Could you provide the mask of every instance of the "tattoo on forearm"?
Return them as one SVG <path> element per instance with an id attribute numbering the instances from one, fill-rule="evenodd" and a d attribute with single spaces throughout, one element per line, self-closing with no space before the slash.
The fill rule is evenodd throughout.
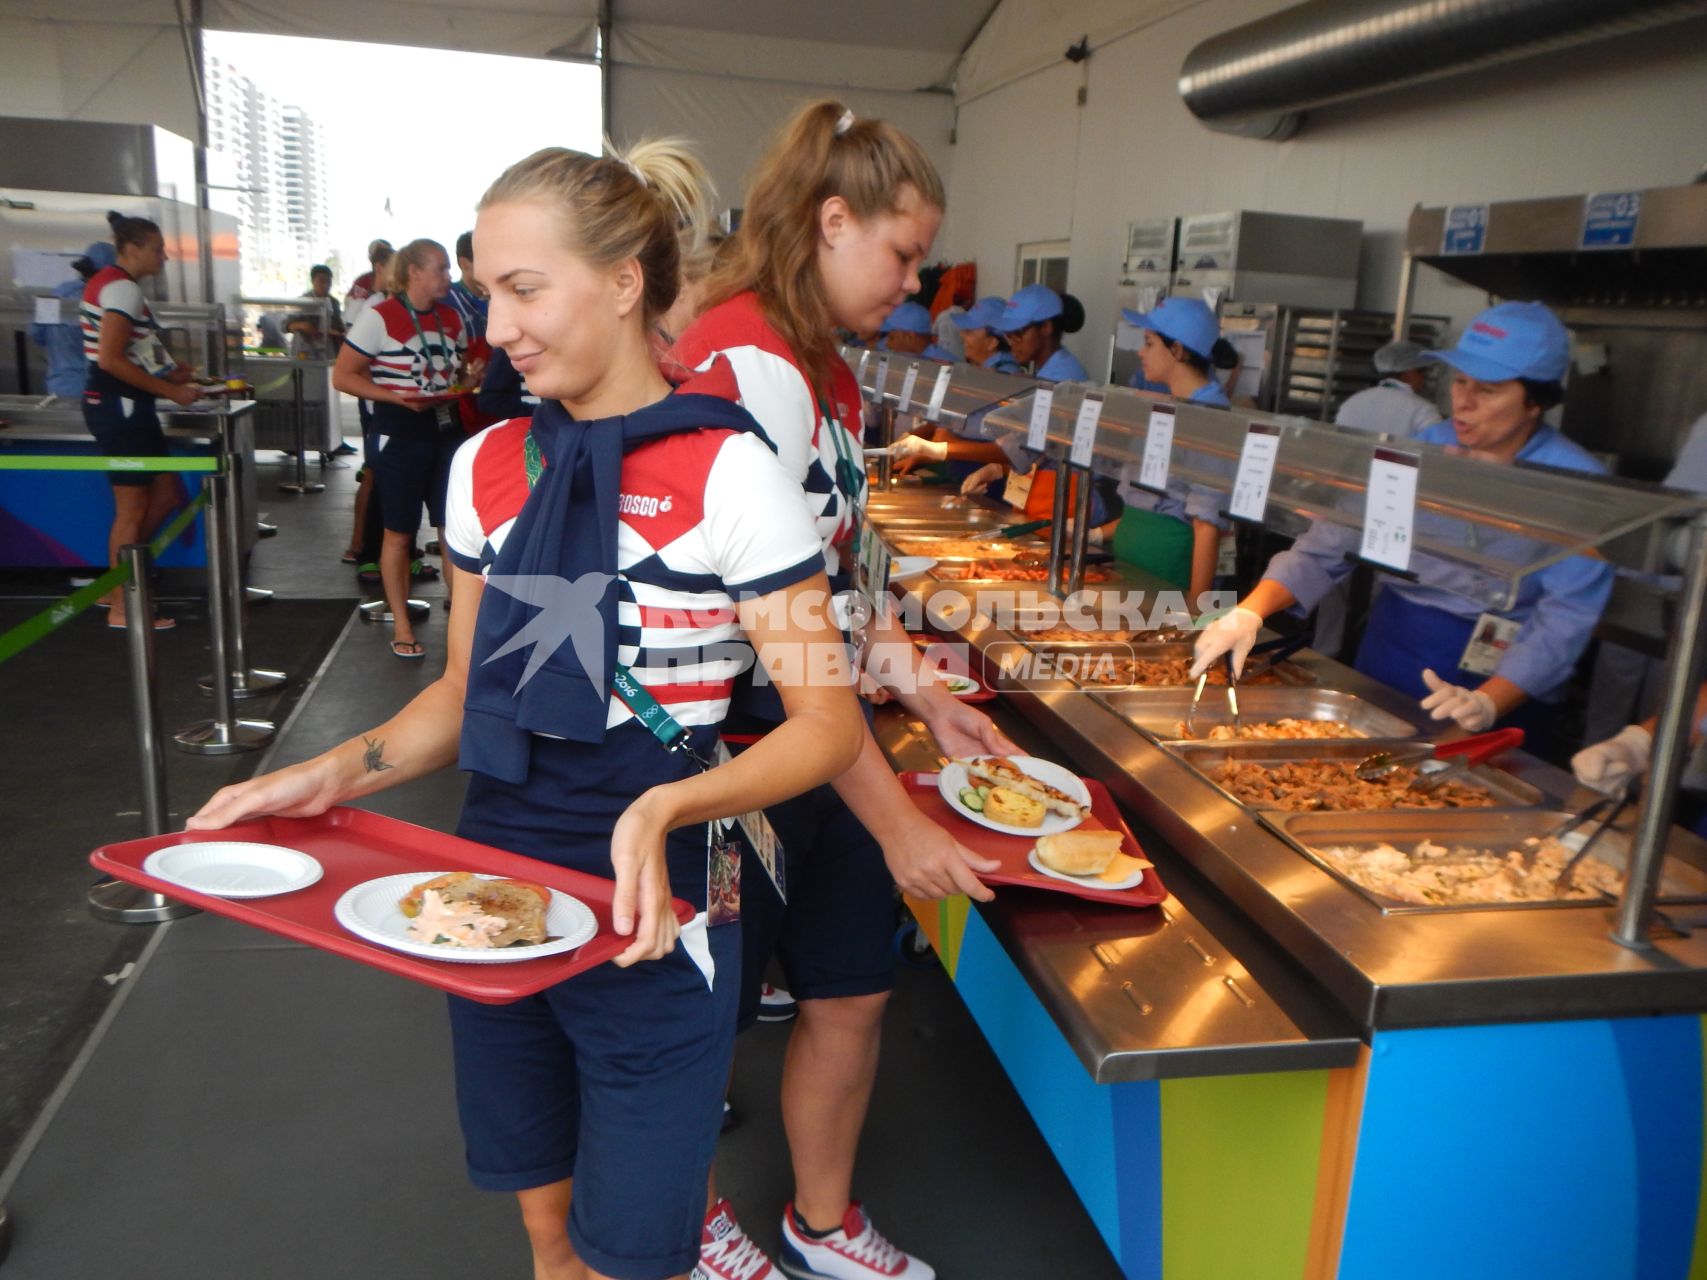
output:
<path id="1" fill-rule="evenodd" d="M 385 771 L 394 768 L 392 764 L 385 762 L 382 758 L 385 744 L 383 740 L 371 739 L 364 735 L 363 740 L 365 748 L 364 763 L 365 770 L 371 772 Z"/>

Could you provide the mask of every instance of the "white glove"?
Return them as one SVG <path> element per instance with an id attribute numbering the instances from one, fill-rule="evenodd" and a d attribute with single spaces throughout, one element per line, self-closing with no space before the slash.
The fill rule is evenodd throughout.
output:
<path id="1" fill-rule="evenodd" d="M 946 441 L 929 440 L 916 434 L 907 434 L 894 442 L 889 448 L 891 458 L 897 462 L 916 459 L 926 462 L 940 462 L 946 460 L 948 445 Z"/>
<path id="2" fill-rule="evenodd" d="M 1217 618 L 1202 630 L 1195 643 L 1195 660 L 1189 675 L 1194 680 L 1217 659 L 1226 654 L 1230 654 L 1235 675 L 1241 672 L 1245 661 L 1257 638 L 1263 624 L 1262 616 L 1247 608 L 1236 606 L 1233 610 Z"/>
<path id="3" fill-rule="evenodd" d="M 1100 547 L 1105 545 L 1107 541 L 1107 536 L 1102 525 L 1091 529 L 1087 536 L 1087 546 Z"/>
<path id="4" fill-rule="evenodd" d="M 1478 689 L 1471 689 L 1444 681 L 1429 668 L 1422 672 L 1424 682 L 1431 691 L 1420 703 L 1421 708 L 1429 712 L 1432 720 L 1451 719 L 1467 733 L 1479 733 L 1491 727 L 1497 715 L 1497 707 L 1490 696 Z"/>
<path id="5" fill-rule="evenodd" d="M 963 496 L 971 496 L 977 494 L 987 485 L 1003 477 L 1007 469 L 1002 463 L 987 463 L 971 474 L 963 483 L 960 491 Z"/>
<path id="6" fill-rule="evenodd" d="M 1612 738 L 1586 747 L 1572 757 L 1571 766 L 1576 779 L 1582 784 L 1614 794 L 1637 776 L 1646 772 L 1651 762 L 1653 742 L 1651 733 L 1640 725 L 1628 725 Z"/>

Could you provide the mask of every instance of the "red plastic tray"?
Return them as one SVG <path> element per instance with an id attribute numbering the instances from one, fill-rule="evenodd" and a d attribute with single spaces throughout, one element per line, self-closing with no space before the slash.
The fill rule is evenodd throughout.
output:
<path id="1" fill-rule="evenodd" d="M 179 832 L 103 846 L 90 854 L 93 865 L 115 877 L 282 936 L 483 1003 L 507 1003 L 535 993 L 619 955 L 631 941 L 613 933 L 610 914 L 614 882 L 360 809 L 337 807 L 316 818 L 267 818 L 215 831 Z M 594 938 L 573 951 L 533 960 L 477 965 L 422 959 L 369 942 L 346 931 L 334 920 L 333 905 L 350 887 L 387 874 L 460 870 L 522 878 L 572 895 L 592 908 L 599 928 Z M 269 843 L 292 848 L 315 857 L 325 870 L 318 883 L 295 892 L 267 898 L 229 899 L 203 894 L 144 873 L 141 864 L 156 849 L 186 843 L 227 840 Z M 688 902 L 673 900 L 677 919 L 685 924 L 695 914 Z"/>
<path id="2" fill-rule="evenodd" d="M 1133 907 L 1148 907 L 1166 900 L 1169 895 L 1153 867 L 1146 868 L 1141 883 L 1127 890 L 1106 890 L 1084 887 L 1044 875 L 1030 866 L 1026 858 L 1036 840 L 1028 837 L 1006 835 L 973 822 L 956 813 L 939 792 L 936 772 L 904 772 L 899 777 L 919 810 L 971 850 L 1001 863 L 1000 871 L 978 875 L 988 885 L 1013 885 L 1056 892 L 1100 902 Z M 1085 829 L 1117 830 L 1123 833 L 1122 851 L 1132 857 L 1145 857 L 1141 847 L 1120 815 L 1110 793 L 1100 782 L 1087 778 L 1083 780 L 1092 796 L 1092 813 L 1081 826 Z"/>

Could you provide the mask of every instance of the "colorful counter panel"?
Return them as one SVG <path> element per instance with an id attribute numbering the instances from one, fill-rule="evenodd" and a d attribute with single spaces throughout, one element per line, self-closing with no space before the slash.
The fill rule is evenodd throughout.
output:
<path id="1" fill-rule="evenodd" d="M 1144 1280 L 1707 1280 L 1707 1194 L 1703 1181 L 1705 1019 L 1677 1016 L 1382 1032 L 1352 1068 L 1097 1085 L 981 917 L 962 899 L 913 905 L 921 926 L 1127 1278 Z"/>
<path id="2" fill-rule="evenodd" d="M 107 542 L 113 519 L 113 502 L 108 476 L 101 472 L 0 471 L 0 568 L 73 568 L 106 565 L 108 557 Z M 205 567 L 204 520 L 199 516 L 158 562 L 163 567 Z M 73 438 L 63 441 L 8 440 L 0 434 L 0 449 L 12 454 L 47 455 L 73 454 L 93 456 L 101 452 L 92 441 Z M 211 449 L 172 442 L 172 452 L 193 455 L 211 454 Z"/>

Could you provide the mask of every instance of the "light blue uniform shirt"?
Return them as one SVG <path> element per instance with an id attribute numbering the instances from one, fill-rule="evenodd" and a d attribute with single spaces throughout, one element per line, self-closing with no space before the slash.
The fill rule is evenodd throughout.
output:
<path id="1" fill-rule="evenodd" d="M 61 301 L 62 320 L 58 325 L 32 323 L 30 332 L 33 342 L 44 348 L 47 364 L 45 383 L 47 392 L 55 396 L 80 397 L 86 389 L 89 363 L 84 352 L 83 337 L 75 308 L 85 289 L 84 281 L 79 279 L 63 282 L 55 287 L 53 295 Z M 63 318 L 68 310 L 72 318 L 68 321 Z"/>
<path id="2" fill-rule="evenodd" d="M 959 357 L 937 343 L 931 342 L 926 347 L 922 353 L 923 358 L 947 364 L 953 364 L 959 362 Z"/>
<path id="3" fill-rule="evenodd" d="M 1578 555 L 1522 578 L 1515 607 L 1501 615 L 1521 622 L 1521 629 L 1494 671 L 1537 699 L 1545 700 L 1569 678 L 1584 650 L 1610 594 L 1614 576 L 1612 566 Z M 1264 575 L 1288 588 L 1304 611 L 1314 607 L 1354 566 L 1345 557 L 1360 550 L 1361 531 L 1317 521 L 1292 546 L 1271 560 Z M 1382 586 L 1418 606 L 1436 608 L 1456 618 L 1472 621 L 1488 610 L 1470 594 L 1476 577 L 1469 568 L 1417 551 L 1410 565 L 1419 582 L 1389 579 Z M 1602 474 L 1605 470 L 1592 456 L 1551 427 L 1542 424 L 1518 454 L 1516 461 Z M 1537 547 L 1531 539 L 1482 531 L 1479 551 L 1495 560 L 1528 561 Z M 1464 526 L 1419 512 L 1416 532 L 1442 540 L 1462 537 Z M 1451 422 L 1441 422 L 1419 431 L 1415 439 L 1438 446 L 1457 443 Z"/>
<path id="4" fill-rule="evenodd" d="M 1000 373 L 1012 375 L 1024 375 L 1024 368 L 1012 356 L 1008 351 L 997 351 L 984 361 L 982 367 Z"/>
<path id="5" fill-rule="evenodd" d="M 1039 367 L 1035 376 L 1041 380 L 1053 382 L 1072 381 L 1083 382 L 1090 381 L 1089 375 L 1080 362 L 1063 346 Z"/>

